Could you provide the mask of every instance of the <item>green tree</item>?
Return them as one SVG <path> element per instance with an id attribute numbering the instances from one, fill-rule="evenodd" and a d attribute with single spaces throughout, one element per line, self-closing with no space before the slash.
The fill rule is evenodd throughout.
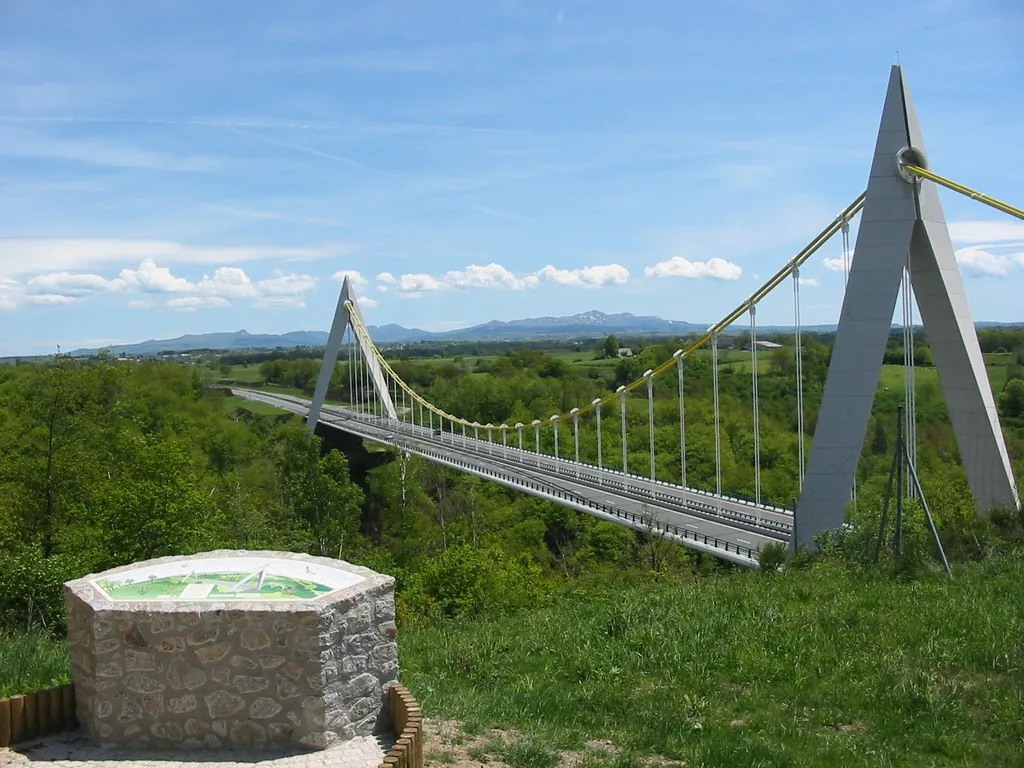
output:
<path id="1" fill-rule="evenodd" d="M 602 346 L 602 353 L 604 358 L 616 358 L 618 355 L 618 350 L 621 348 L 621 344 L 618 338 L 614 334 L 606 337 Z"/>
<path id="2" fill-rule="evenodd" d="M 351 481 L 346 457 L 335 449 L 321 456 L 321 439 L 299 424 L 291 424 L 280 435 L 281 488 L 286 502 L 305 525 L 314 543 L 315 554 L 341 558 L 360 530 L 360 515 L 363 502 L 363 491 Z"/>
<path id="3" fill-rule="evenodd" d="M 1019 417 L 1024 416 L 1024 381 L 1018 378 L 1008 379 L 998 398 L 998 405 L 1000 413 L 1004 416 L 1011 417 Z"/>

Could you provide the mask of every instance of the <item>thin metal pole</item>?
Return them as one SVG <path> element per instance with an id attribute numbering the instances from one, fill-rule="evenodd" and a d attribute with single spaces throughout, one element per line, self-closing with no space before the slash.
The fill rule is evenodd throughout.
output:
<path id="1" fill-rule="evenodd" d="M 349 407 L 352 408 L 354 400 L 353 369 L 352 340 L 352 336 L 350 327 L 346 327 L 346 333 L 348 336 L 348 343 L 347 347 L 348 355 L 348 376 L 349 388 L 348 397 Z"/>
<path id="2" fill-rule="evenodd" d="M 554 436 L 554 456 L 557 461 L 558 457 L 558 421 L 556 418 L 553 422 Z M 555 467 L 558 472 L 558 466 L 556 463 Z"/>
<path id="3" fill-rule="evenodd" d="M 903 466 L 905 454 L 904 438 L 903 407 L 898 407 L 898 417 L 897 450 L 899 457 L 897 465 L 897 493 L 896 518 L 896 556 L 902 556 L 902 536 L 904 496 Z"/>
<path id="4" fill-rule="evenodd" d="M 534 423 L 535 433 L 535 442 L 536 464 L 539 468 L 540 464 L 540 460 L 539 458 L 540 454 L 539 423 Z"/>
<path id="5" fill-rule="evenodd" d="M 625 475 L 627 472 L 627 451 L 626 428 L 626 393 L 624 388 L 620 387 L 621 426 L 622 456 L 622 470 Z"/>
<path id="6" fill-rule="evenodd" d="M 522 427 L 517 427 L 518 437 L 518 446 L 519 450 L 523 450 L 523 431 Z"/>
<path id="7" fill-rule="evenodd" d="M 678 396 L 680 440 L 681 487 L 686 488 L 686 455 L 685 422 L 684 383 L 684 358 L 680 350 L 677 354 Z"/>
<path id="8" fill-rule="evenodd" d="M 711 338 L 712 352 L 713 388 L 714 427 L 715 443 L 716 490 L 719 512 L 721 509 L 722 503 L 721 449 L 720 428 L 719 376 L 718 371 L 718 342 L 717 333 L 713 333 Z"/>
<path id="9" fill-rule="evenodd" d="M 908 458 L 908 469 L 913 480 L 916 491 L 922 503 L 927 520 L 948 577 L 952 577 L 952 572 L 936 527 L 928 505 L 924 495 L 922 487 L 913 462 Z"/>
<path id="10" fill-rule="evenodd" d="M 805 470 L 805 439 L 803 393 L 802 350 L 800 304 L 799 281 L 799 268 L 794 268 L 793 273 L 794 309 L 795 341 L 795 353 L 797 396 L 798 454 L 798 487 L 802 492 Z"/>
<path id="11" fill-rule="evenodd" d="M 893 482 L 896 474 L 897 464 L 900 460 L 900 449 L 898 444 L 890 468 L 884 500 L 882 513 L 880 523 L 879 534 L 874 556 L 874 563 L 878 561 L 887 525 L 890 506 L 893 488 Z"/>
<path id="12" fill-rule="evenodd" d="M 756 305 L 751 302 L 750 309 L 751 343 L 752 375 L 752 390 L 755 470 L 755 502 L 759 507 L 761 503 L 761 488 L 759 422 L 758 377 L 757 342 L 756 317 Z"/>
<path id="13" fill-rule="evenodd" d="M 596 406 L 596 418 L 597 440 L 597 464 L 599 471 L 598 479 L 600 483 L 601 473 L 603 471 L 602 456 L 602 438 L 601 415 L 601 406 L 599 400 Z"/>

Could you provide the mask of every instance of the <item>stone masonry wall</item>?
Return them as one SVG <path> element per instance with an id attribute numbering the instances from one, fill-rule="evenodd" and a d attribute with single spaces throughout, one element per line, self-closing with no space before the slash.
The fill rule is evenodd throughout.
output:
<path id="1" fill-rule="evenodd" d="M 69 583 L 66 593 L 69 635 L 68 644 L 80 724 L 94 741 L 107 745 L 197 748 L 233 744 L 251 746 L 275 744 L 322 748 L 338 740 L 369 734 L 386 726 L 386 691 L 397 680 L 398 666 L 394 609 L 394 579 L 369 572 L 375 577 L 328 598 L 300 602 L 224 602 L 112 603 L 85 580 Z"/>

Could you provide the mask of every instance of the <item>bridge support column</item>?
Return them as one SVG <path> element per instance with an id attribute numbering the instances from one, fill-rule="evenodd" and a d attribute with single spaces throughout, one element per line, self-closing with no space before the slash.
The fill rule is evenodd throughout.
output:
<path id="1" fill-rule="evenodd" d="M 796 513 L 798 543 L 813 547 L 815 535 L 842 525 L 871 412 L 900 285 L 909 254 L 912 281 L 966 472 L 980 515 L 998 506 L 1019 507 L 1019 499 L 987 374 L 936 186 L 931 181 L 916 179 L 901 167 L 910 164 L 927 167 L 927 156 L 916 114 L 899 65 L 892 67 L 848 283 L 801 497 Z"/>
<path id="2" fill-rule="evenodd" d="M 383 413 L 392 419 L 397 420 L 397 412 L 388 389 L 386 376 L 376 356 L 372 341 L 363 337 L 352 322 L 353 315 L 363 325 L 350 277 L 346 277 L 343 283 L 316 384 L 312 401 L 307 418 L 307 427 L 313 430 L 318 422 L 345 334 L 346 328 L 351 327 L 362 352 L 372 385 L 383 406 Z"/>

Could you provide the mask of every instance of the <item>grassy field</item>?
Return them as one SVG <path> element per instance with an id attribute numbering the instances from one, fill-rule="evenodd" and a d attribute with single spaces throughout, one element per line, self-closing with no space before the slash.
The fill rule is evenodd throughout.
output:
<path id="1" fill-rule="evenodd" d="M 908 581 L 883 571 L 857 572 L 828 561 L 787 573 L 736 572 L 691 583 L 648 583 L 618 588 L 594 586 L 559 598 L 549 606 L 506 618 L 470 620 L 423 628 L 400 627 L 402 677 L 432 718 L 461 722 L 464 734 L 478 735 L 471 752 L 479 763 L 499 759 L 514 768 L 555 768 L 571 750 L 582 751 L 586 768 L 645 768 L 654 758 L 695 766 L 1007 766 L 1024 764 L 1024 602 L 1019 599 L 1024 575 L 1024 549 L 983 562 L 959 567 L 953 581 L 937 576 Z M 42 634 L 0 634 L 0 696 L 62 684 L 69 679 L 63 643 Z M 451 754 L 434 750 L 434 763 L 451 762 Z M 604 744 L 604 751 L 585 750 L 587 744 Z"/>
<path id="2" fill-rule="evenodd" d="M 30 692 L 68 683 L 70 676 L 65 643 L 44 632 L 21 634 L 0 630 L 0 698 L 16 694 Z"/>
<path id="3" fill-rule="evenodd" d="M 228 396 L 223 399 L 223 408 L 226 412 L 231 413 L 235 412 L 238 408 L 242 408 L 255 414 L 277 416 L 287 412 L 265 403 L 246 400 L 247 399 L 237 396 Z"/>
<path id="4" fill-rule="evenodd" d="M 1024 602 L 1019 599 L 1024 570 L 1024 551 L 963 568 L 954 580 L 899 581 L 888 575 L 849 572 L 831 562 L 784 574 L 740 573 L 687 585 L 665 584 L 586 594 L 525 615 L 494 621 L 473 621 L 400 633 L 402 676 L 430 715 L 463 722 L 469 734 L 500 728 L 520 734 L 523 756 L 511 762 L 520 768 L 557 765 L 557 751 L 577 749 L 589 740 L 611 740 L 621 750 L 616 765 L 639 764 L 650 755 L 694 765 L 725 766 L 987 766 L 1024 764 L 1024 701 L 1020 660 L 1024 657 Z M 508 761 L 508 745 L 491 750 Z"/>

